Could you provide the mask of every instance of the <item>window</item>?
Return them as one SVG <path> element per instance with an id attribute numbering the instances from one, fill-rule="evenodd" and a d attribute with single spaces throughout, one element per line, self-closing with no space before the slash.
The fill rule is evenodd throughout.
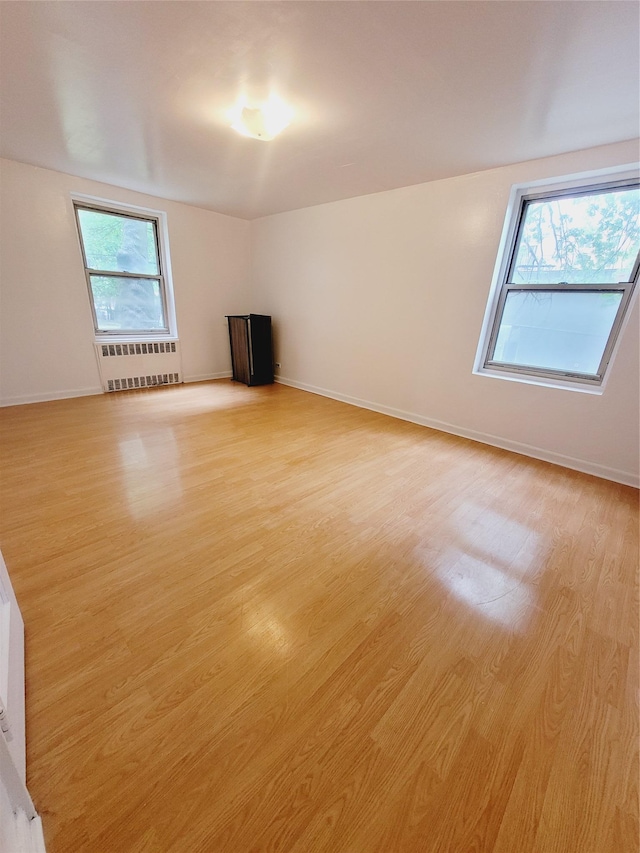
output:
<path id="1" fill-rule="evenodd" d="M 174 332 L 175 324 L 173 320 L 165 269 L 165 254 L 162 250 L 158 215 L 143 215 L 137 211 L 107 208 L 93 204 L 76 201 L 74 204 L 96 336 L 101 337 L 166 336 Z"/>
<path id="2" fill-rule="evenodd" d="M 588 186 L 571 187 L 534 193 L 518 192 L 507 239 L 482 348 L 479 372 L 489 372 L 519 378 L 535 377 L 549 384 L 599 386 L 602 382 L 638 277 L 640 250 L 640 185 L 637 178 Z"/>

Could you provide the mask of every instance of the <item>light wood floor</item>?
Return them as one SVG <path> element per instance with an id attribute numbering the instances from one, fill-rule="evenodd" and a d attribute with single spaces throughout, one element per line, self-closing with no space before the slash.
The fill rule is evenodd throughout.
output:
<path id="1" fill-rule="evenodd" d="M 638 848 L 638 491 L 277 385 L 253 389 L 221 382 L 23 406 L 1 410 L 3 463 L 0 542 L 23 611 L 27 634 L 28 773 L 30 790 L 43 819 L 49 853 L 406 853 L 635 853 Z"/>

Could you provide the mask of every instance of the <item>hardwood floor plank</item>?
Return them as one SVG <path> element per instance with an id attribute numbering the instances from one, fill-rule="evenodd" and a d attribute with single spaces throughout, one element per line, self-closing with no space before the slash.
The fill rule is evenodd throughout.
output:
<path id="1" fill-rule="evenodd" d="M 26 622 L 28 771 L 31 794 L 42 816 L 49 853 L 454 853 L 631 853 L 638 840 L 638 491 L 279 385 L 249 388 L 228 380 L 0 409 L 0 542 Z"/>

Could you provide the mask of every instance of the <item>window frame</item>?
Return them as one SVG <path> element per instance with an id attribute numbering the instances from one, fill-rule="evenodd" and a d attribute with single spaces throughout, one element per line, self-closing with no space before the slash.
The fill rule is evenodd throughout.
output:
<path id="1" fill-rule="evenodd" d="M 640 251 L 637 255 L 628 281 L 592 284 L 586 283 L 571 283 L 520 284 L 511 281 L 528 204 L 545 199 L 591 195 L 599 191 L 640 187 L 640 177 L 635 167 L 624 167 L 624 169 L 564 180 L 538 182 L 513 186 L 508 208 L 493 281 L 477 352 L 473 373 L 535 384 L 601 393 L 625 325 L 638 280 L 640 267 Z M 498 361 L 494 356 L 505 306 L 509 293 L 518 292 L 571 292 L 584 293 L 613 292 L 623 294 L 595 375 L 560 369 L 541 368 Z"/>
<path id="2" fill-rule="evenodd" d="M 107 340 L 113 341 L 130 342 L 154 340 L 160 341 L 177 340 L 177 333 L 172 283 L 171 279 L 166 214 L 162 211 L 158 211 L 77 194 L 73 194 L 71 198 L 77 234 L 84 271 L 96 342 Z M 94 269 L 88 266 L 78 210 L 88 210 L 152 223 L 158 263 L 158 273 L 134 273 L 123 271 Z M 158 281 L 165 322 L 165 327 L 157 329 L 118 329 L 110 330 L 100 329 L 96 311 L 91 282 L 91 277 L 98 275 L 111 278 L 149 279 Z"/>

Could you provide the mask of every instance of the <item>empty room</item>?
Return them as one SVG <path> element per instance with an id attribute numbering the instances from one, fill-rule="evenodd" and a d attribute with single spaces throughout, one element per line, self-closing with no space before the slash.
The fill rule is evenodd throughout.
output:
<path id="1" fill-rule="evenodd" d="M 259 2 L 0 0 L 0 853 L 630 853 L 638 853 L 640 365 L 640 7 L 634 0 Z"/>

